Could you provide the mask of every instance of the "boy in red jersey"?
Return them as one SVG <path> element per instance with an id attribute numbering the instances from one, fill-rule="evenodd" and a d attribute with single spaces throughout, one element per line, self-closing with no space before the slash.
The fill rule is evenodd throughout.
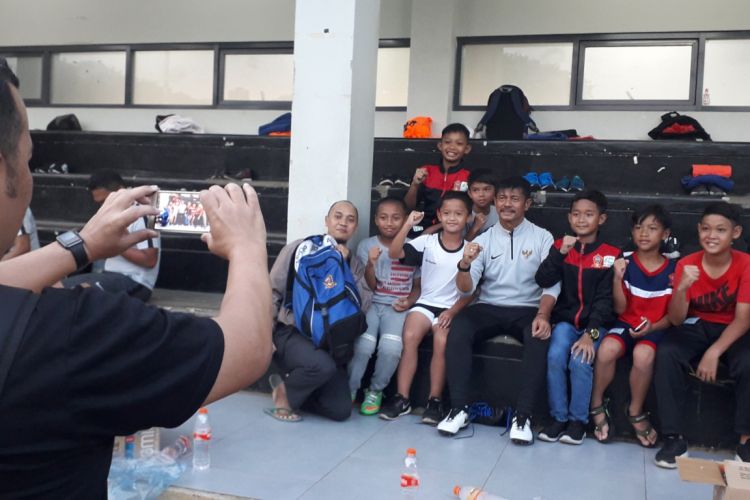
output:
<path id="1" fill-rule="evenodd" d="M 746 333 L 750 327 L 750 255 L 731 248 L 732 242 L 741 236 L 740 211 L 736 206 L 723 202 L 707 205 L 698 226 L 698 235 L 702 250 L 687 256 L 678 262 L 674 280 L 675 288 L 668 310 L 670 322 L 677 326 L 668 332 L 660 346 L 657 355 L 655 383 L 659 405 L 659 414 L 665 441 L 663 447 L 655 456 L 656 465 L 666 468 L 676 468 L 676 456 L 687 456 L 687 442 L 682 435 L 682 407 L 688 387 L 684 378 L 694 360 L 700 360 L 695 373 L 702 381 L 711 382 L 716 380 L 717 367 L 720 358 L 728 364 L 730 377 L 735 380 L 736 411 L 734 418 L 735 431 L 740 435 L 740 443 L 737 448 L 737 459 L 750 462 L 750 337 Z"/>
<path id="2" fill-rule="evenodd" d="M 465 126 L 459 123 L 453 123 L 444 128 L 441 135 L 441 139 L 436 145 L 442 156 L 441 165 L 424 165 L 416 169 L 412 182 L 404 200 L 409 210 L 416 210 L 419 204 L 423 202 L 424 222 L 425 228 L 437 223 L 437 211 L 446 192 L 451 191 L 467 191 L 469 171 L 464 168 L 462 163 L 464 156 L 470 152 L 471 148 L 469 142 L 470 132 Z"/>

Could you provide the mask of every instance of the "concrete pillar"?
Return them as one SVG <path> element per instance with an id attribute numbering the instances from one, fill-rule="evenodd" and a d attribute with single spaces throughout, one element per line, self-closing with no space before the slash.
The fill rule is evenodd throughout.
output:
<path id="1" fill-rule="evenodd" d="M 438 137 L 442 128 L 450 122 L 452 107 L 456 42 L 454 34 L 454 23 L 458 0 L 412 0 L 409 84 L 407 111 L 407 119 L 416 116 L 430 116 L 433 120 L 432 130 L 433 136 Z"/>
<path id="2" fill-rule="evenodd" d="M 287 241 L 324 231 L 323 218 L 332 202 L 342 199 L 350 199 L 359 209 L 360 223 L 357 240 L 369 232 L 375 105 L 375 96 L 380 0 L 297 0 L 295 16 L 295 68 L 290 163 Z"/>

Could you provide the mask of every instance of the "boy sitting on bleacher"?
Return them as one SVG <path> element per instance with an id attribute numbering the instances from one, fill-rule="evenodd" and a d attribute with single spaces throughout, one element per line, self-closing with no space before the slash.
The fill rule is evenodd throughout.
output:
<path id="1" fill-rule="evenodd" d="M 664 445 L 655 457 L 656 465 L 666 468 L 677 468 L 676 458 L 687 455 L 687 442 L 683 436 L 683 406 L 688 387 L 685 378 L 695 360 L 700 360 L 694 374 L 704 382 L 716 382 L 719 359 L 727 363 L 730 377 L 735 380 L 736 411 L 734 417 L 734 429 L 740 436 L 740 443 L 737 447 L 737 459 L 750 463 L 750 337 L 746 334 L 750 327 L 750 255 L 731 248 L 733 241 L 739 238 L 742 232 L 739 208 L 724 201 L 706 206 L 698 226 L 698 236 L 702 250 L 685 257 L 678 262 L 674 278 L 675 288 L 668 308 L 669 320 L 676 326 L 667 333 L 657 352 L 655 383 L 662 432 L 665 437 Z"/>

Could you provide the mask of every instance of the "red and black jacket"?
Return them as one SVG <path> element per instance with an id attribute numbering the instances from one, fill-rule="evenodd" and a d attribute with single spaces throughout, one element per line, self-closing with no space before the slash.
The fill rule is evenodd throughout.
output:
<path id="1" fill-rule="evenodd" d="M 463 168 L 463 163 L 450 168 L 446 173 L 441 165 L 425 165 L 421 168 L 427 168 L 427 175 L 420 187 L 418 193 L 418 203 L 423 202 L 424 219 L 428 225 L 438 222 L 436 215 L 442 198 L 447 191 L 457 190 L 461 190 L 462 183 L 468 183 L 469 171 Z M 468 190 L 468 184 L 466 184 L 464 190 Z"/>
<path id="2" fill-rule="evenodd" d="M 599 241 L 587 244 L 576 243 L 565 256 L 560 251 L 562 239 L 556 240 L 547 257 L 541 264 L 536 273 L 535 278 L 538 285 L 543 288 L 553 287 L 557 282 L 562 282 L 561 290 L 554 308 L 552 318 L 553 322 L 568 322 L 574 325 L 576 329 L 598 328 L 614 320 L 612 283 L 614 261 L 622 254 L 618 248 Z"/>

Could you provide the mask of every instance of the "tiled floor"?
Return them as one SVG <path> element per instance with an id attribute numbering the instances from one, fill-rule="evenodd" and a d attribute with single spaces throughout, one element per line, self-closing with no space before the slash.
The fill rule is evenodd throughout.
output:
<path id="1" fill-rule="evenodd" d="M 676 471 L 667 471 L 652 465 L 654 452 L 630 443 L 599 444 L 588 438 L 581 447 L 540 442 L 530 447 L 515 447 L 497 428 L 478 425 L 460 434 L 465 439 L 451 439 L 440 436 L 435 429 L 418 423 L 417 417 L 407 416 L 392 422 L 356 414 L 347 422 L 335 423 L 308 414 L 299 424 L 278 422 L 263 414 L 262 409 L 270 405 L 270 397 L 265 394 L 242 392 L 208 407 L 214 434 L 212 445 L 212 467 L 206 471 L 187 471 L 176 484 L 183 487 L 261 499 L 400 499 L 399 478 L 406 447 L 416 448 L 422 484 L 417 498 L 424 499 L 451 499 L 454 484 L 481 485 L 494 494 L 513 500 L 581 500 L 592 499 L 705 500 L 711 498 L 711 487 L 681 482 Z M 169 443 L 180 433 L 191 433 L 192 419 L 179 428 L 162 432 L 163 444 Z M 690 452 L 694 455 L 724 459 L 729 453 Z"/>

